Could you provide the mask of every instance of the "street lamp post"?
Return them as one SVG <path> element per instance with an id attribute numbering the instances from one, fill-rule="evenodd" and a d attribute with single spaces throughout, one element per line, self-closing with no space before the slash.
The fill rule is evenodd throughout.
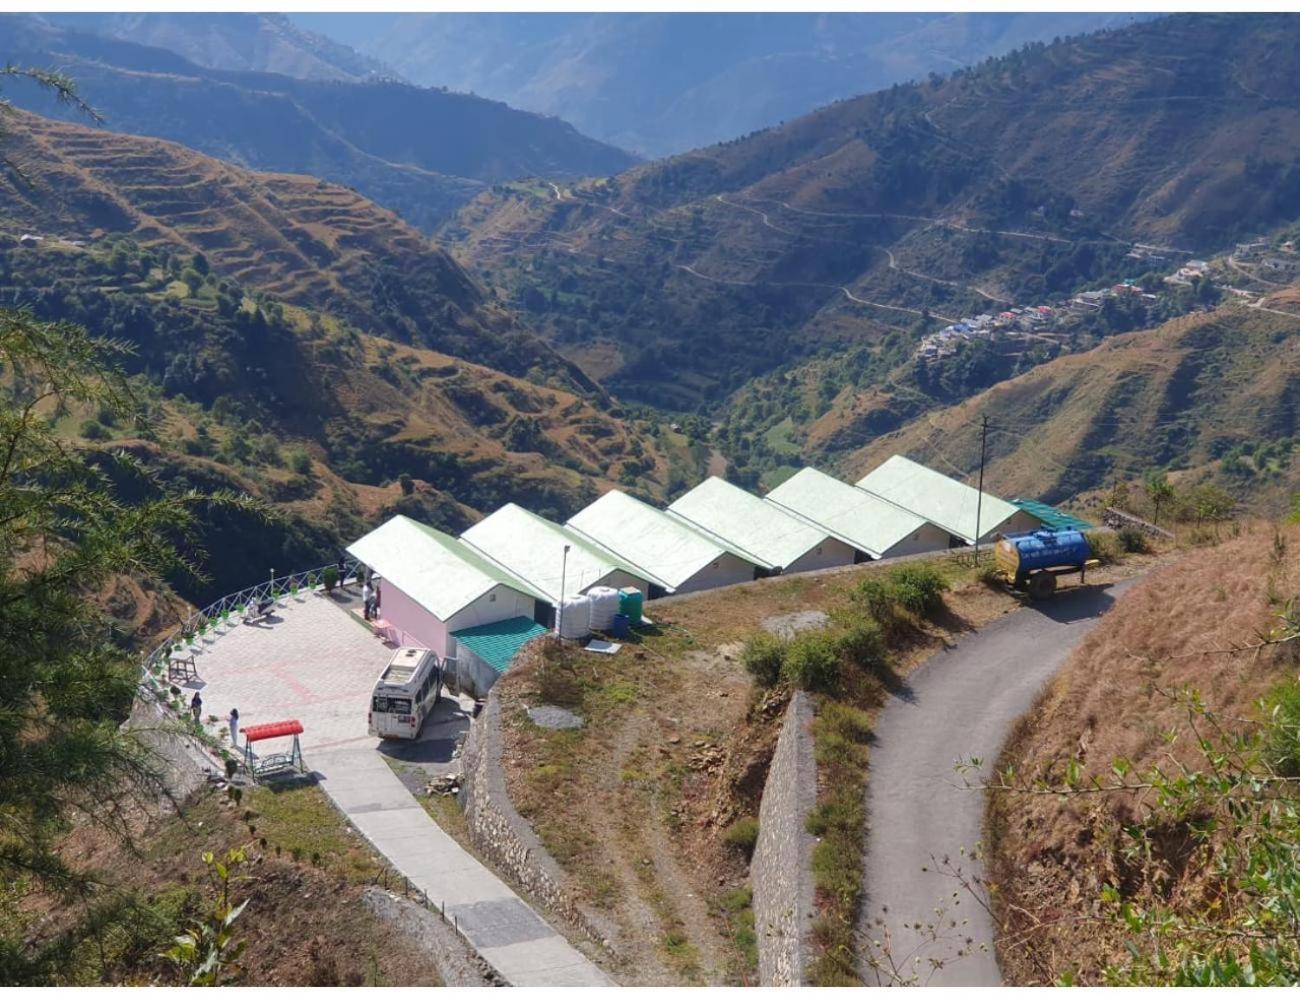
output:
<path id="1" fill-rule="evenodd" d="M 570 549 L 570 544 L 563 545 L 562 564 L 561 585 L 559 597 L 559 604 L 557 605 L 556 628 L 557 635 L 563 638 L 562 631 L 562 624 L 563 604 L 565 597 L 566 578 L 567 566 L 567 556 Z"/>

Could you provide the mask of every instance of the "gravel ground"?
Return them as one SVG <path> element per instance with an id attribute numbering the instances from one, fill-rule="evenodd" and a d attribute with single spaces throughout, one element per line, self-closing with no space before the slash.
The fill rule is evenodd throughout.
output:
<path id="1" fill-rule="evenodd" d="M 818 610 L 806 610 L 771 617 L 764 620 L 761 625 L 765 630 L 787 639 L 801 631 L 820 628 L 827 624 L 829 619 L 826 612 Z"/>
<path id="2" fill-rule="evenodd" d="M 446 987 L 479 987 L 500 985 L 461 937 L 437 916 L 420 905 L 398 897 L 378 887 L 369 887 L 363 896 L 363 900 L 369 909 L 382 919 L 393 925 L 422 950 L 437 965 Z"/>
<path id="3" fill-rule="evenodd" d="M 528 709 L 527 714 L 534 724 L 542 728 L 555 730 L 578 729 L 584 727 L 585 721 L 582 717 L 571 711 L 557 706 L 547 705 L 540 705 Z"/>

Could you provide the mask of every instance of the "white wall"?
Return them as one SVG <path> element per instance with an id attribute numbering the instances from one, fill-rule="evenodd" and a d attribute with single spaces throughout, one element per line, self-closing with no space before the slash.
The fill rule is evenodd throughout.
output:
<path id="1" fill-rule="evenodd" d="M 1041 527 L 1042 522 L 1031 514 L 1021 510 L 1001 525 L 994 534 L 1009 534 L 1032 531 Z"/>
<path id="2" fill-rule="evenodd" d="M 635 587 L 642 592 L 643 597 L 648 597 L 649 587 L 647 581 L 637 578 L 622 570 L 615 570 L 584 588 L 580 593 L 584 594 L 596 586 L 603 586 L 621 590 L 627 587 Z"/>
<path id="3" fill-rule="evenodd" d="M 447 646 L 449 641 L 447 625 L 403 592 L 390 581 L 386 579 L 381 581 L 381 602 L 380 615 L 400 632 L 398 637 L 400 644 L 425 647 L 434 651 L 441 657 L 448 655 Z"/>
<path id="4" fill-rule="evenodd" d="M 816 546 L 793 561 L 781 570 L 783 574 L 803 572 L 854 564 L 855 548 L 837 539 L 828 537 Z"/>
<path id="5" fill-rule="evenodd" d="M 927 522 L 917 531 L 909 535 L 881 555 L 884 558 L 934 551 L 946 551 L 949 547 L 949 532 Z"/>
<path id="6" fill-rule="evenodd" d="M 679 586 L 675 592 L 679 594 L 700 591 L 755 579 L 755 569 L 754 565 L 730 553 L 723 553 L 718 559 L 707 565 Z"/>

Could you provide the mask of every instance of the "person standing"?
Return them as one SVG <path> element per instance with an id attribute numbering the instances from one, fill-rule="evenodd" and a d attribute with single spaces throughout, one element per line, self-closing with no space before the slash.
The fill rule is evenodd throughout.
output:
<path id="1" fill-rule="evenodd" d="M 382 599 L 380 578 L 375 576 L 373 584 L 374 588 L 372 612 L 372 618 L 377 619 L 382 618 L 382 612 L 381 603 Z"/>
<path id="2" fill-rule="evenodd" d="M 196 724 L 201 724 L 202 700 L 199 692 L 195 690 L 190 706 L 193 717 Z"/>
<path id="3" fill-rule="evenodd" d="M 369 580 L 366 580 L 362 587 L 363 609 L 363 617 L 366 621 L 370 621 L 373 615 L 374 593 Z"/>
<path id="4" fill-rule="evenodd" d="M 239 715 L 237 708 L 232 708 L 229 718 L 229 728 L 231 741 L 233 746 L 238 747 Z"/>

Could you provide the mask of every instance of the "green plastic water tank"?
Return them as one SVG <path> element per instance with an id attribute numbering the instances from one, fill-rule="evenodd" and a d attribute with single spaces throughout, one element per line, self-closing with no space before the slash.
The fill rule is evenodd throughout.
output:
<path id="1" fill-rule="evenodd" d="M 636 587 L 626 587 L 621 590 L 619 596 L 619 613 L 627 616 L 630 623 L 634 625 L 641 623 L 643 606 L 643 593 Z"/>

